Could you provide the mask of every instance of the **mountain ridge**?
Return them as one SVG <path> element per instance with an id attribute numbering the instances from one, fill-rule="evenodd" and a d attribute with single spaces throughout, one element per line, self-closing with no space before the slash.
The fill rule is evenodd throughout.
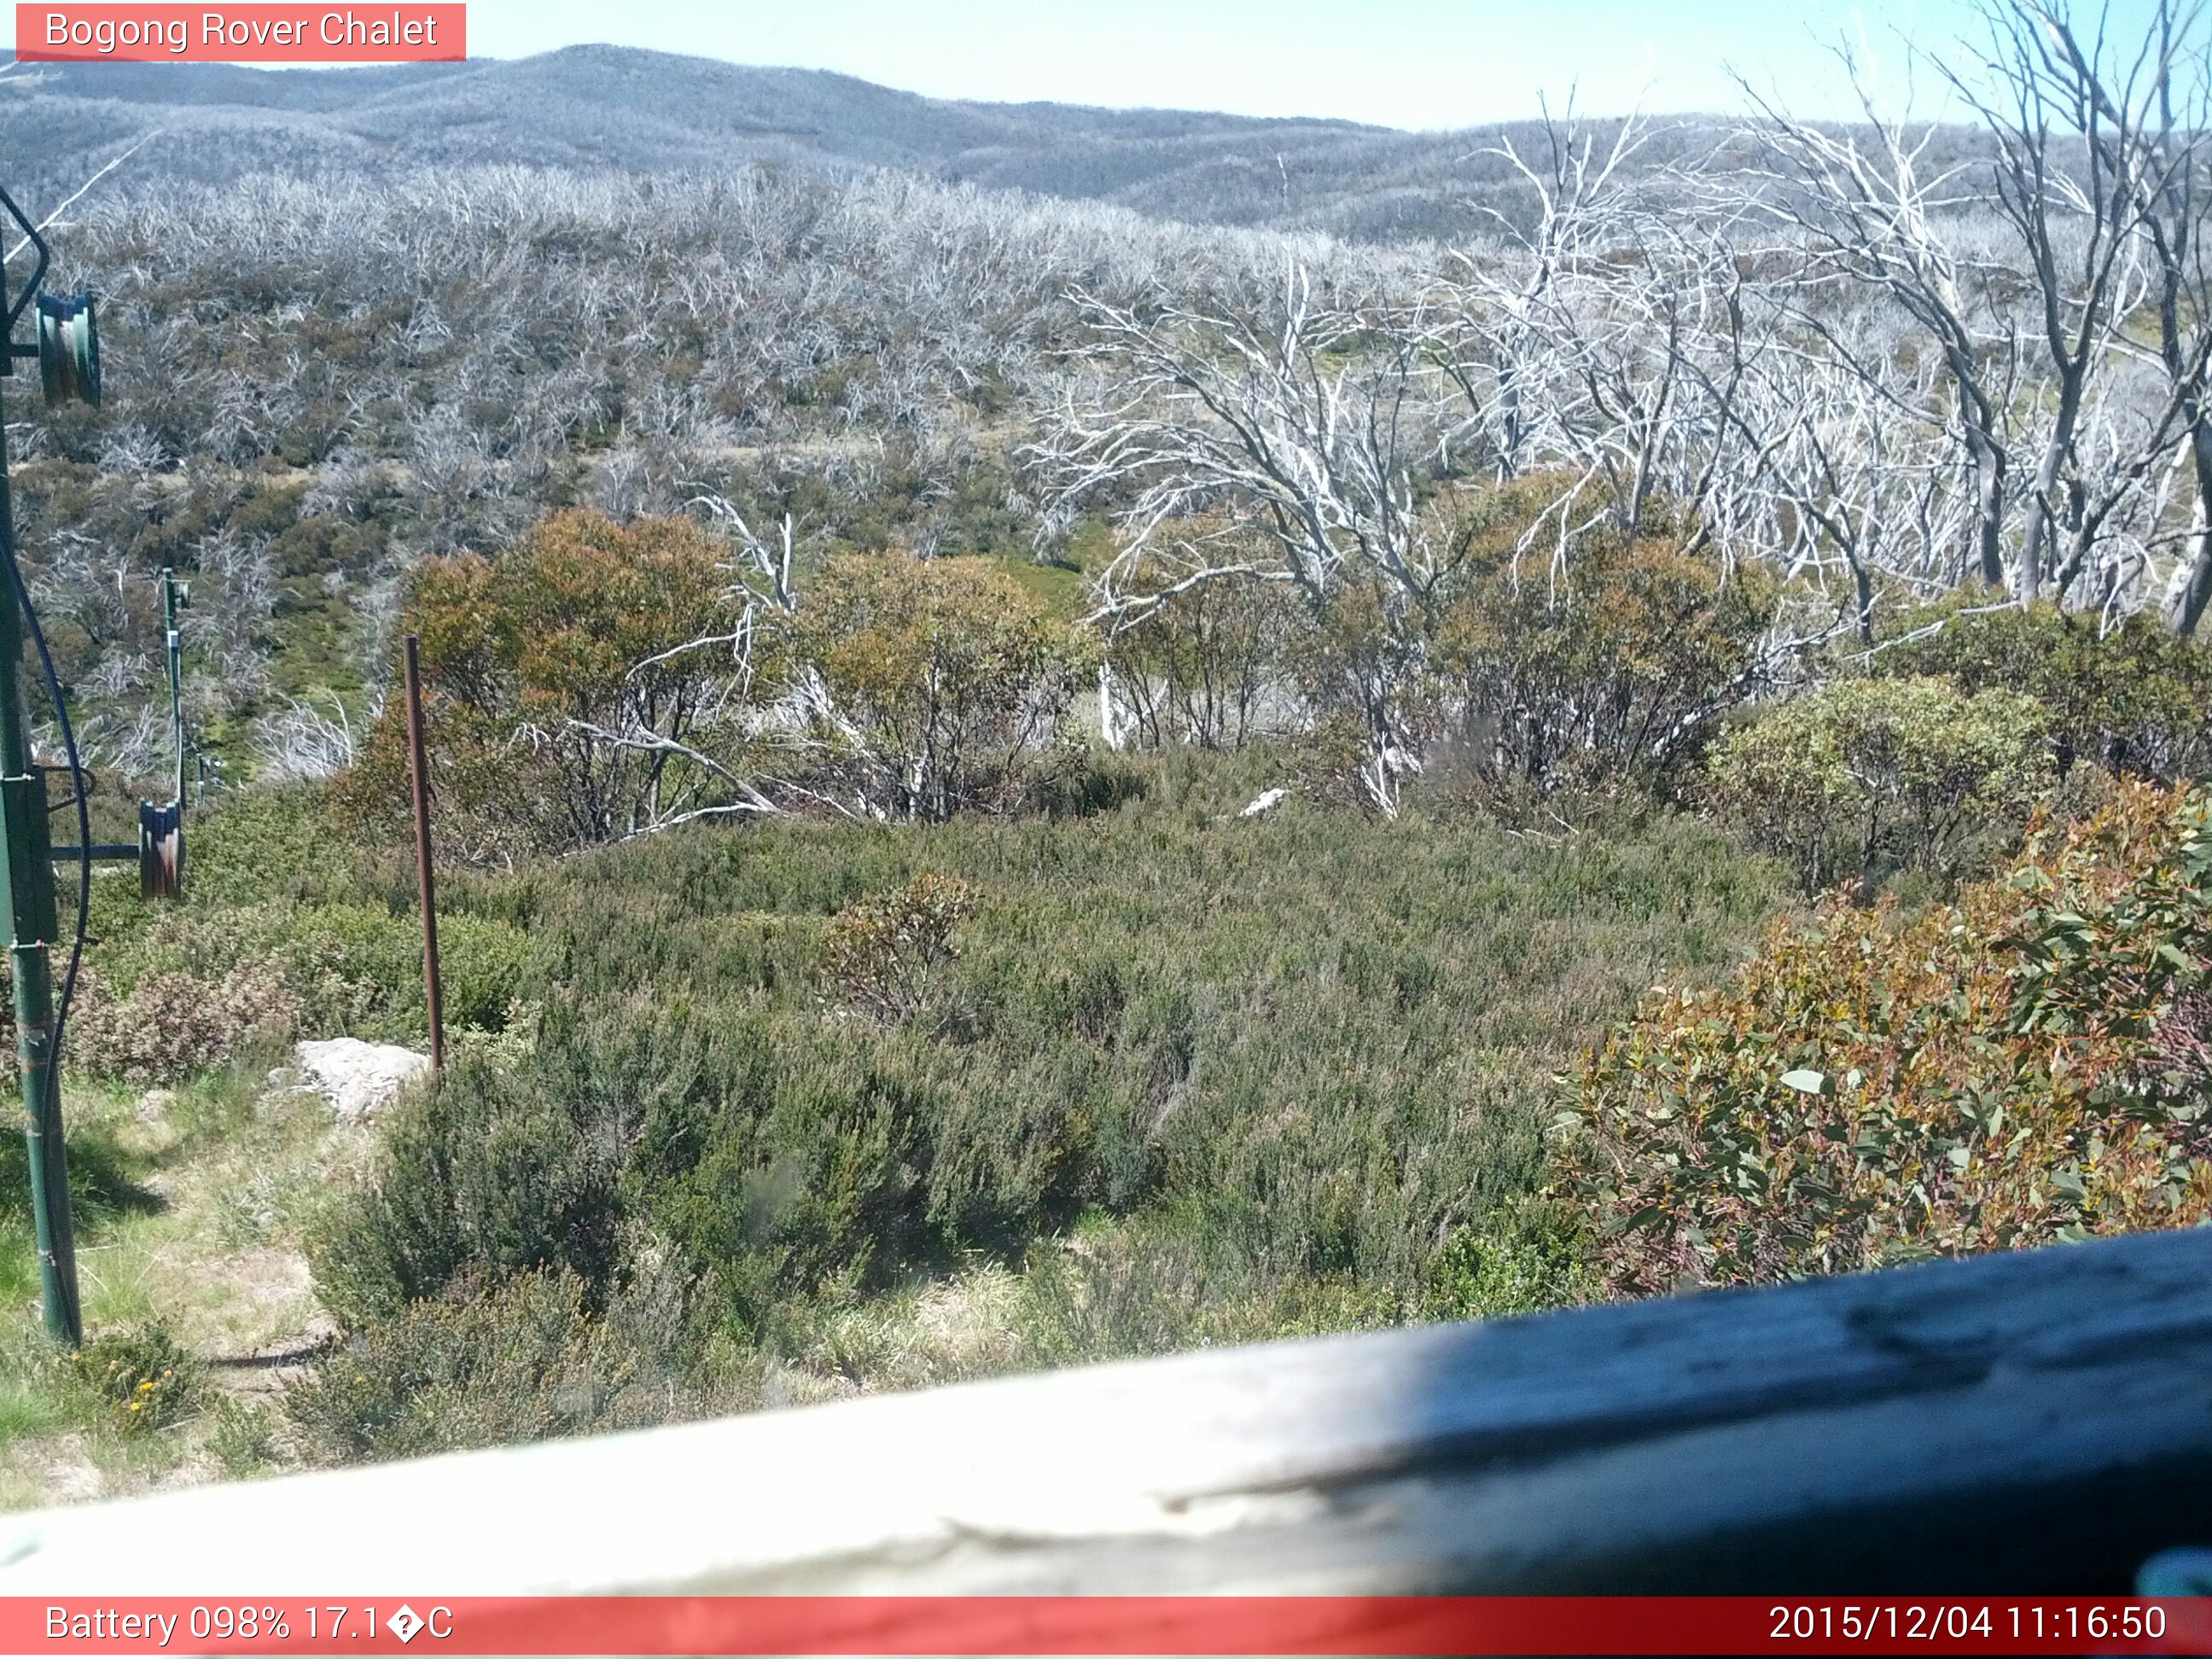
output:
<path id="1" fill-rule="evenodd" d="M 1364 241 L 1467 234 L 1483 216 L 1469 202 L 1508 184 L 1504 167 L 1483 153 L 1507 127 L 1425 134 L 1327 118 L 1238 116 L 1218 112 L 939 100 L 828 70 L 738 64 L 629 47 L 579 45 L 526 58 L 318 70 L 159 64 L 25 64 L 0 72 L 0 146 L 31 198 L 56 199 L 150 130 L 162 134 L 130 164 L 133 173 L 217 184 L 255 172 L 507 163 L 656 173 L 711 171 L 760 161 L 819 167 L 896 167 L 945 179 L 1121 205 L 1155 217 L 1326 232 Z"/>

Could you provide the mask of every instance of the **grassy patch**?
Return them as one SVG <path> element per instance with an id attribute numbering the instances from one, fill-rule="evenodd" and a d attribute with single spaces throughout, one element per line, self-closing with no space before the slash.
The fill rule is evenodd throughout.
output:
<path id="1" fill-rule="evenodd" d="M 264 1056 L 164 1091 L 71 1088 L 65 1097 L 87 1350 L 75 1365 L 46 1340 L 34 1303 L 40 1286 L 18 1149 L 0 1186 L 0 1276 L 15 1313 L 0 1335 L 0 1504 L 9 1507 L 120 1493 L 154 1485 L 263 1472 L 295 1461 L 270 1430 L 276 1369 L 269 1358 L 314 1341 L 324 1329 L 301 1248 L 301 1235 L 338 1181 L 365 1164 L 366 1133 L 334 1128 L 326 1107 L 296 1097 L 258 1098 Z"/>

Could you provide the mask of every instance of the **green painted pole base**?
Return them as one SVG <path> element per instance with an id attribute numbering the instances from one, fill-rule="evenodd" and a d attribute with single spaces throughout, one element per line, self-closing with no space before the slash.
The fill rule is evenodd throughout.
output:
<path id="1" fill-rule="evenodd" d="M 4 887 L 9 911 L 9 943 L 31 1194 L 46 1331 L 73 1349 L 82 1345 L 82 1329 L 53 1032 L 51 949 L 58 928 L 45 772 L 34 763 L 20 682 L 25 626 L 12 573 L 0 568 L 0 887 Z M 3 435 L 0 435 L 0 560 L 13 567 L 15 552 Z"/>
<path id="2" fill-rule="evenodd" d="M 52 1336 L 74 1348 L 82 1344 L 82 1333 L 53 1034 L 53 1015 L 50 943 L 58 927 L 47 836 L 44 769 L 33 767 L 26 777 L 0 779 L 0 828 L 3 828 L 14 927 L 10 957 L 27 1152 L 46 1328 Z"/>

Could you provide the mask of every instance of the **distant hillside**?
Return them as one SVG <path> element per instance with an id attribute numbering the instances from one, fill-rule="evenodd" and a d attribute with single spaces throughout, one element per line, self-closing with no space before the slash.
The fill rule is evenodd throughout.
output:
<path id="1" fill-rule="evenodd" d="M 717 169 L 762 158 L 803 167 L 889 167 L 1063 197 L 1114 202 L 1159 218 L 1326 230 L 1359 240 L 1466 234 L 1482 219 L 1468 203 L 1501 196 L 1508 174 L 1488 149 L 1501 131 L 1423 135 L 1325 119 L 1261 119 L 1194 112 L 1107 110 L 1054 104 L 992 105 L 933 100 L 826 71 L 757 67 L 610 46 L 577 46 L 527 59 L 334 70 L 255 70 L 215 64 L 20 65 L 0 72 L 0 153 L 33 203 L 64 192 L 133 140 L 158 127 L 164 135 L 130 163 L 134 170 L 216 182 L 260 169 L 354 171 L 417 163 L 497 162 L 654 173 Z"/>

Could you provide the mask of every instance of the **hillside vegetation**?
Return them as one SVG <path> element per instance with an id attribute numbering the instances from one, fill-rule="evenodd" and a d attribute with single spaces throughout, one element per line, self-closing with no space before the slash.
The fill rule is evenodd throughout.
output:
<path id="1" fill-rule="evenodd" d="M 2202 799 L 2188 787 L 2121 780 L 2076 750 L 2188 765 L 2206 728 L 2203 654 L 2148 633 L 2094 637 L 2045 611 L 1963 619 L 1957 674 L 1922 656 L 1780 706 L 1800 737 L 1759 763 L 1797 816 L 1747 825 L 1782 856 L 1755 856 L 1725 828 L 1747 725 L 1692 769 L 1533 805 L 1471 770 L 1421 779 L 1387 817 L 1334 776 L 1328 746 L 1287 740 L 1139 757 L 1051 750 L 1006 765 L 992 795 L 857 820 L 829 809 L 697 821 L 552 858 L 530 846 L 447 872 L 443 921 L 453 1070 L 366 1130 L 259 1081 L 293 1036 L 423 1036 L 410 871 L 390 769 L 239 793 L 198 823 L 190 902 L 150 911 L 111 880 L 96 888 L 92 969 L 70 1045 L 72 1147 L 94 1342 L 71 1363 L 22 1331 L 7 1358 L 12 1489 L 28 1495 L 411 1453 L 1269 1335 L 1538 1310 L 1592 1297 L 1747 1282 L 2202 1219 L 2212 1204 L 2202 1006 L 2212 938 Z M 2041 724 L 2008 705 L 1973 748 L 1972 676 L 2005 652 L 2018 674 L 2112 688 Z M 1791 873 L 1845 860 L 1856 878 L 1808 914 Z M 3 1261 L 21 1297 L 34 1288 L 27 1217 L 13 1210 Z M 473 799 L 465 770 L 445 787 L 447 822 Z"/>
<path id="2" fill-rule="evenodd" d="M 1096 811 L 910 828 L 817 823 L 685 831 L 556 863 L 448 883 L 446 947 L 458 1064 L 445 1086 L 382 1123 L 361 1186 L 323 1186 L 310 1161 L 331 1154 L 294 1108 L 234 1100 L 215 1143 L 137 1126 L 126 1095 L 75 1099 L 78 1179 L 128 1195 L 87 1212 L 95 1330 L 162 1317 L 204 1362 L 240 1352 L 199 1316 L 194 1252 L 309 1248 L 319 1299 L 356 1338 L 259 1422 L 268 1458 L 374 1455 L 1199 1343 L 1540 1307 L 1585 1294 L 1577 1217 L 1542 1200 L 1557 1076 L 1660 975 L 1718 975 L 1784 896 L 1778 867 L 1729 855 L 1709 829 L 1670 815 L 1567 838 L 1522 836 L 1451 805 L 1395 823 L 1300 805 L 1240 819 L 1267 763 L 1197 757 L 1124 767 Z M 212 1018 L 242 966 L 258 964 L 290 993 L 285 1016 L 232 1042 L 227 1062 L 250 1079 L 292 1030 L 421 1039 L 403 857 L 362 848 L 338 860 L 319 797 L 295 790 L 210 816 L 196 856 L 205 882 L 182 911 L 146 916 L 118 900 L 100 950 L 118 994 L 173 975 L 172 1021 Z M 264 1209 L 143 1267 L 139 1298 L 118 1300 L 104 1263 L 192 1202 L 162 1174 L 214 1146 L 284 1149 L 254 1183 Z M 82 1420 L 33 1367 L 19 1464 Z M 221 1367 L 174 1448 L 205 1463 Z M 15 1282 L 34 1285 L 20 1210 L 11 1220 Z"/>

